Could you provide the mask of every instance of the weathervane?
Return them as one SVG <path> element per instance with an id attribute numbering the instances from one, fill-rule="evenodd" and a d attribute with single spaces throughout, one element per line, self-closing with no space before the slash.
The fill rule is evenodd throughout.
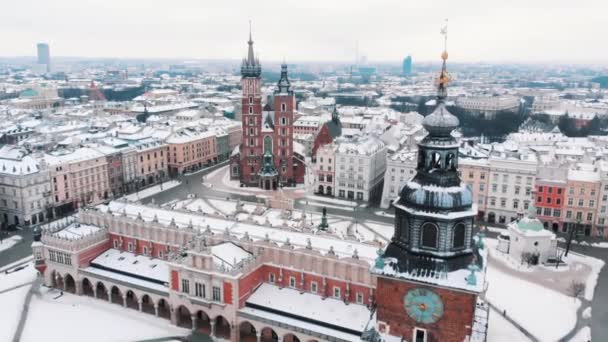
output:
<path id="1" fill-rule="evenodd" d="M 443 61 L 442 68 L 438 81 L 438 97 L 441 101 L 447 97 L 447 85 L 451 78 L 447 71 L 446 65 L 446 61 L 448 57 L 447 48 L 448 21 L 449 20 L 445 19 L 445 24 L 440 30 L 440 34 L 444 36 L 444 50 L 441 55 Z"/>

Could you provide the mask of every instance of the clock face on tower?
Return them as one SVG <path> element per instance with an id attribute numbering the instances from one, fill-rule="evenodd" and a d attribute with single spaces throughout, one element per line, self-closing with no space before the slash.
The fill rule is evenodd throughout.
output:
<path id="1" fill-rule="evenodd" d="M 425 288 L 414 288 L 407 293 L 404 297 L 404 303 L 405 309 L 409 317 L 410 317 L 419 323 L 428 324 L 437 322 L 443 315 L 444 311 L 444 305 L 439 295 L 433 291 Z"/>

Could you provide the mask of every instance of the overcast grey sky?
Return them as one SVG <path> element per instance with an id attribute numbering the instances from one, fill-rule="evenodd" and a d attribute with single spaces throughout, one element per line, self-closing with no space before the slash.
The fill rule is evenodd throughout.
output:
<path id="1" fill-rule="evenodd" d="M 284 58 L 293 61 L 354 60 L 356 40 L 361 53 L 373 61 L 397 61 L 410 54 L 418 61 L 437 61 L 442 48 L 439 31 L 444 18 L 449 18 L 449 43 L 450 60 L 458 62 L 492 61 L 497 62 L 608 62 L 607 26 L 608 0 L 454 0 L 448 1 L 412 0 L 212 0 L 3 0 L 0 4 L 0 56 L 20 56 L 35 55 L 35 43 L 44 41 L 51 45 L 51 54 L 56 56 L 238 59 L 245 55 L 249 18 L 253 21 L 254 42 L 262 60 L 280 60 Z"/>

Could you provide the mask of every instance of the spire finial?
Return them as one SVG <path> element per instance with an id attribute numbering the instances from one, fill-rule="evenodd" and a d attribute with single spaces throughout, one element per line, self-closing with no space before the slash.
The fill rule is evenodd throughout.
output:
<path id="1" fill-rule="evenodd" d="M 252 22 L 250 18 L 249 23 L 249 43 L 253 43 L 252 38 Z"/>
<path id="2" fill-rule="evenodd" d="M 447 85 L 450 80 L 450 76 L 447 71 L 446 61 L 448 57 L 447 48 L 447 40 L 448 28 L 447 24 L 449 20 L 445 19 L 445 25 L 440 29 L 440 34 L 444 36 L 444 50 L 442 53 L 441 57 L 443 61 L 442 64 L 442 69 L 439 77 L 438 84 L 438 101 L 444 101 L 447 96 Z"/>
<path id="3" fill-rule="evenodd" d="M 448 29 L 448 20 L 446 17 L 444 26 L 442 27 L 440 32 L 444 37 L 444 51 L 442 57 L 443 60 L 447 59 L 447 47 Z"/>

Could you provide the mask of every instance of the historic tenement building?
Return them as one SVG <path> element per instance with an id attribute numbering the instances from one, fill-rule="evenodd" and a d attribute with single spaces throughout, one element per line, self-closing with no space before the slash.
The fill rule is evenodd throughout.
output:
<path id="1" fill-rule="evenodd" d="M 254 55 L 253 44 L 250 33 L 248 54 L 247 58 L 243 60 L 241 68 L 242 102 L 242 138 L 241 145 L 232 153 L 230 170 L 231 178 L 240 180 L 241 184 L 271 190 L 283 186 L 290 186 L 304 182 L 305 168 L 304 156 L 294 153 L 293 128 L 296 100 L 288 78 L 287 65 L 283 64 L 281 68 L 281 76 L 273 95 L 273 101 L 264 105 L 262 101 L 261 63 Z"/>

